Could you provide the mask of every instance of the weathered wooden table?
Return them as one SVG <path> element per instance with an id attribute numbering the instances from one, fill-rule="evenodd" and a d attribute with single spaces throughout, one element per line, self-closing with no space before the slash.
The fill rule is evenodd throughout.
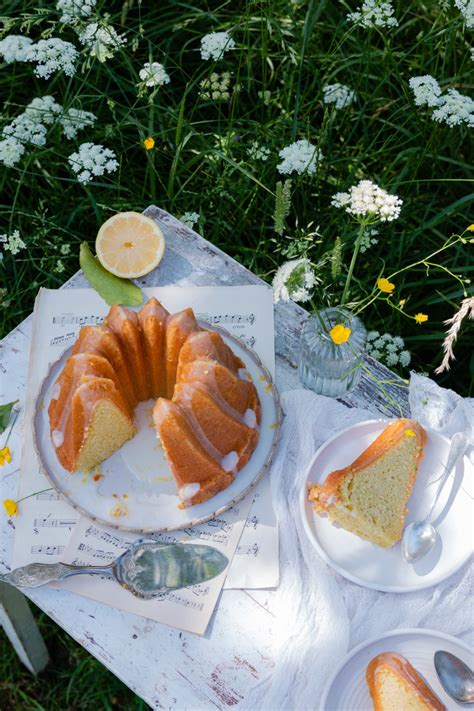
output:
<path id="1" fill-rule="evenodd" d="M 27 596 L 118 677 L 155 709 L 223 709 L 245 699 L 245 691 L 273 668 L 272 649 L 275 592 L 223 590 L 216 612 L 204 638 L 197 637 L 64 591 L 42 588 L 28 592 Z M 138 282 L 143 286 L 260 284 L 262 280 L 158 207 L 150 206 L 145 213 L 159 222 L 166 236 L 167 250 L 159 269 Z M 39 670 L 47 662 L 47 655 L 20 593 L 0 583 L 0 620 L 27 665 L 33 670 Z M 275 309 L 276 383 L 281 392 L 299 386 L 297 369 L 300 330 L 308 314 L 294 303 L 279 303 Z M 17 399 L 24 404 L 32 320 L 31 315 L 2 341 L 0 363 L 1 381 L 0 404 Z M 348 406 L 374 406 L 387 416 L 387 401 L 373 378 L 392 380 L 396 377 L 375 361 L 367 359 L 367 368 L 357 389 L 343 400 Z M 22 423 L 22 411 L 9 443 L 15 457 L 0 480 L 0 500 L 16 497 Z M 0 512 L 0 572 L 9 571 L 15 519 L 9 521 Z M 393 411 L 398 415 L 407 409 L 405 389 L 390 383 L 384 387 L 401 407 Z M 80 271 L 66 283 L 63 288 L 76 288 L 89 285 Z"/>

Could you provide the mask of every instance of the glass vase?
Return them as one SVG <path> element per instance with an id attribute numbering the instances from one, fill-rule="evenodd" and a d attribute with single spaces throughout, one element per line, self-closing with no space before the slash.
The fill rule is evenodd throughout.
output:
<path id="1" fill-rule="evenodd" d="M 365 327 L 360 319 L 341 307 L 335 307 L 322 310 L 308 319 L 305 324 L 301 336 L 299 370 L 299 378 L 303 385 L 319 394 L 331 397 L 340 397 L 357 386 L 362 372 L 361 363 L 366 346 L 367 334 Z M 338 323 L 351 329 L 350 337 L 347 342 L 339 344 L 334 343 L 329 334 L 330 330 Z"/>

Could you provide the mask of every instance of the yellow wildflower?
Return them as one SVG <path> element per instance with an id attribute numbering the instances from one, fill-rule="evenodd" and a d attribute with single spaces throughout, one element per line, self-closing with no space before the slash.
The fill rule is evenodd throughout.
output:
<path id="1" fill-rule="evenodd" d="M 466 231 L 474 232 L 474 224 L 469 225 L 466 229 L 468 230 Z"/>
<path id="2" fill-rule="evenodd" d="M 407 299 L 401 299 L 399 302 L 399 306 L 402 310 L 405 305 L 406 301 L 406 300 Z"/>
<path id="3" fill-rule="evenodd" d="M 146 150 L 150 150 L 154 148 L 155 144 L 155 141 L 152 136 L 151 138 L 149 135 L 143 142 L 144 146 Z"/>
<path id="4" fill-rule="evenodd" d="M 346 327 L 342 324 L 337 324 L 330 330 L 329 334 L 332 340 L 335 344 L 339 345 L 348 341 L 350 337 L 351 333 L 351 329 L 348 327 Z"/>
<path id="5" fill-rule="evenodd" d="M 378 278 L 377 281 L 377 287 L 378 287 L 380 291 L 390 294 L 395 288 L 395 284 L 391 283 L 388 279 L 384 278 Z"/>
<path id="6" fill-rule="evenodd" d="M 420 324 L 426 322 L 428 319 L 428 315 L 425 314 L 420 312 L 415 315 L 415 319 L 416 323 Z"/>
<path id="7" fill-rule="evenodd" d="M 10 447 L 5 447 L 1 449 L 0 450 L 0 466 L 2 466 L 6 463 L 10 463 L 12 458 L 11 456 L 11 452 L 9 448 Z"/>
<path id="8" fill-rule="evenodd" d="M 18 511 L 17 503 L 14 500 L 6 499 L 3 502 L 4 507 L 6 511 L 6 514 L 10 517 L 16 515 Z"/>

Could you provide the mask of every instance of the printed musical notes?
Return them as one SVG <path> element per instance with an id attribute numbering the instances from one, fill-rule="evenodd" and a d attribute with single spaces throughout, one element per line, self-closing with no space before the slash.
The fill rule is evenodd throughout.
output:
<path id="1" fill-rule="evenodd" d="M 102 315 L 80 315 L 73 313 L 64 313 L 60 315 L 52 315 L 52 324 L 61 326 L 68 325 L 77 325 L 81 326 L 90 324 L 93 325 L 101 325 L 105 317 Z"/>
<path id="2" fill-rule="evenodd" d="M 54 518 L 44 517 L 46 518 L 34 519 L 34 527 L 37 528 L 47 527 L 48 528 L 67 528 L 72 529 L 77 522 L 77 518 L 61 519 Z"/>
<path id="3" fill-rule="evenodd" d="M 56 555 L 58 556 L 62 555 L 65 549 L 65 546 L 49 545 L 32 545 L 31 548 L 31 553 L 34 555 L 38 555 L 38 554 L 50 556 Z"/>
<path id="4" fill-rule="evenodd" d="M 223 314 L 201 313 L 197 313 L 198 318 L 202 319 L 213 325 L 243 325 L 247 324 L 252 325 L 255 323 L 256 317 L 254 313 L 244 314 L 231 313 Z"/>
<path id="5" fill-rule="evenodd" d="M 70 333 L 63 334 L 53 337 L 50 341 L 50 345 L 54 347 L 57 346 L 62 346 L 68 343 L 68 342 L 72 343 L 76 336 L 76 332 L 68 332 Z"/>

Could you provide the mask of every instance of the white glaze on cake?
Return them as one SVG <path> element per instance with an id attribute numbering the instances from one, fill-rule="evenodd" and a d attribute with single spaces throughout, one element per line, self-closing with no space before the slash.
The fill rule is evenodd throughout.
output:
<path id="1" fill-rule="evenodd" d="M 235 471 L 238 463 L 239 459 L 238 453 L 235 451 L 231 451 L 222 458 L 221 463 L 221 468 L 227 472 L 231 472 Z"/>

